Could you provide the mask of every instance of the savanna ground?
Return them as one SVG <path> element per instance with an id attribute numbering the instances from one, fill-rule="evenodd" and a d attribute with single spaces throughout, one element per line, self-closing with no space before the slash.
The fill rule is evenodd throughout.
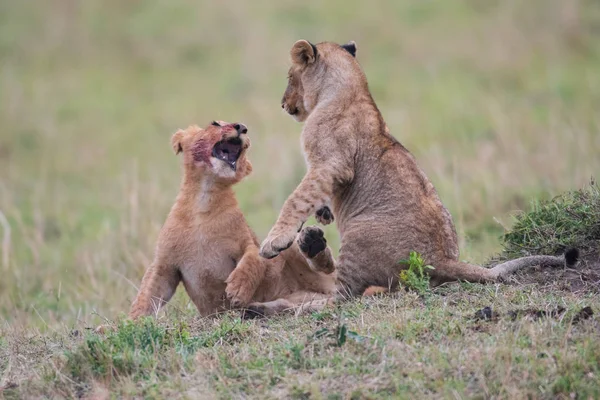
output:
<path id="1" fill-rule="evenodd" d="M 328 398 L 446 397 L 451 398 L 600 398 L 600 316 L 598 251 L 600 247 L 600 195 L 589 179 L 600 171 L 600 5 L 595 0 L 376 1 L 280 2 L 112 1 L 0 1 L 0 333 L 0 395 L 9 398 L 55 397 Z M 477 262 L 535 252 L 561 252 L 565 246 L 581 246 L 584 260 L 575 270 L 536 269 L 497 285 L 453 284 L 420 294 L 402 291 L 391 296 L 351 301 L 327 312 L 245 322 L 236 311 L 211 319 L 200 319 L 181 290 L 159 319 L 134 325 L 119 320 L 128 308 L 152 253 L 157 233 L 176 194 L 180 177 L 179 162 L 168 146 L 170 135 L 178 128 L 215 119 L 246 122 L 250 129 L 254 174 L 236 188 L 238 197 L 252 227 L 264 238 L 278 210 L 305 170 L 298 143 L 301 126 L 282 113 L 278 103 L 285 87 L 289 47 L 298 39 L 358 42 L 358 57 L 368 76 L 371 90 L 393 134 L 416 156 L 454 217 L 461 240 L 462 259 Z M 532 203 L 584 188 L 515 219 L 515 211 L 532 209 Z M 109 319 L 121 328 L 105 336 L 94 335 L 89 329 Z M 335 249 L 338 242 L 334 226 L 326 234 Z"/>

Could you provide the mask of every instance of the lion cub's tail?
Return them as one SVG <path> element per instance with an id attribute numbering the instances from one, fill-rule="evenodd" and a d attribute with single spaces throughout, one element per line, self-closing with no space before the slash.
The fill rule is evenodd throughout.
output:
<path id="1" fill-rule="evenodd" d="M 486 268 L 457 261 L 451 261 L 444 265 L 444 269 L 448 278 L 455 280 L 462 280 L 470 282 L 492 282 L 496 281 L 500 278 L 507 276 L 521 269 L 537 265 L 554 266 L 561 266 L 572 267 L 579 261 L 579 250 L 574 248 L 568 250 L 561 256 L 548 256 L 544 255 L 523 257 L 508 261 L 498 264 L 491 268 Z"/>
<path id="2" fill-rule="evenodd" d="M 523 268 L 538 265 L 573 267 L 579 260 L 579 250 L 575 248 L 570 248 L 561 256 L 529 256 L 507 261 L 499 264 L 490 269 L 496 274 L 496 277 L 503 277 Z"/>

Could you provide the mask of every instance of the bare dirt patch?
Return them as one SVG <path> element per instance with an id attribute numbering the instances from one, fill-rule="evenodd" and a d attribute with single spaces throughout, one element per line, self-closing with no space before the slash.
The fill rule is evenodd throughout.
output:
<path id="1" fill-rule="evenodd" d="M 507 278 L 506 283 L 512 285 L 522 285 L 537 284 L 542 291 L 560 291 L 580 294 L 600 292 L 600 253 L 594 253 L 583 256 L 578 264 L 575 268 L 555 268 L 542 266 L 526 270 Z"/>

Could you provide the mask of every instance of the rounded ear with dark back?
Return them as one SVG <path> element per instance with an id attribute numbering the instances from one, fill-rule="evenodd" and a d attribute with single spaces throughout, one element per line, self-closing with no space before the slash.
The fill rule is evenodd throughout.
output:
<path id="1" fill-rule="evenodd" d="M 291 58 L 293 63 L 301 65 L 307 65 L 311 64 L 315 61 L 317 54 L 317 50 L 316 46 L 309 42 L 305 40 L 298 40 L 293 46 L 291 50 Z"/>
<path id="2" fill-rule="evenodd" d="M 185 132 L 186 131 L 180 130 L 179 130 L 172 136 L 171 141 L 171 143 L 173 150 L 176 153 L 174 154 L 178 154 L 183 151 L 182 146 L 182 140 L 184 136 Z"/>
<path id="3" fill-rule="evenodd" d="M 356 57 L 356 53 L 357 49 L 356 44 L 354 41 L 351 41 L 348 43 L 340 46 L 347 51 L 354 57 Z"/>

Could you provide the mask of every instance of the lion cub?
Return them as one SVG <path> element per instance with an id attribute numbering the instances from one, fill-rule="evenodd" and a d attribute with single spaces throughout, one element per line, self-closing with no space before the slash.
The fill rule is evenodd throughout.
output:
<path id="1" fill-rule="evenodd" d="M 244 124 L 215 121 L 204 129 L 192 126 L 174 133 L 171 143 L 176 154 L 183 153 L 183 176 L 180 191 L 161 231 L 157 243 L 154 261 L 145 273 L 139 292 L 131 307 L 129 317 L 134 318 L 155 313 L 172 297 L 180 280 L 202 316 L 206 316 L 233 306 L 245 306 L 254 301 L 250 308 L 257 312 L 269 315 L 308 301 L 324 298 L 331 294 L 335 287 L 335 275 L 330 253 L 320 228 L 307 227 L 298 234 L 297 243 L 275 260 L 266 260 L 259 256 L 257 238 L 248 225 L 237 203 L 232 186 L 251 173 L 252 167 L 245 154 L 250 144 Z"/>
<path id="2" fill-rule="evenodd" d="M 369 91 L 366 77 L 356 58 L 356 45 L 353 41 L 345 45 L 328 42 L 315 44 L 300 39 L 291 49 L 292 65 L 288 73 L 288 83 L 281 105 L 294 119 L 305 123 L 301 136 L 302 149 L 307 163 L 307 173 L 282 207 L 278 220 L 263 243 L 260 255 L 272 259 L 294 242 L 298 230 L 312 213 L 326 204 L 331 204 L 340 234 L 341 244 L 338 258 L 335 262 L 341 293 L 356 295 L 363 293 L 369 286 L 397 287 L 400 271 L 405 267 L 399 260 L 407 259 L 411 251 L 418 251 L 434 269 L 430 271 L 434 285 L 449 281 L 494 282 L 524 267 L 536 265 L 575 265 L 579 253 L 575 248 L 560 256 L 530 256 L 508 261 L 488 269 L 460 261 L 458 240 L 452 217 L 441 201 L 434 187 L 409 151 L 392 136 Z"/>

